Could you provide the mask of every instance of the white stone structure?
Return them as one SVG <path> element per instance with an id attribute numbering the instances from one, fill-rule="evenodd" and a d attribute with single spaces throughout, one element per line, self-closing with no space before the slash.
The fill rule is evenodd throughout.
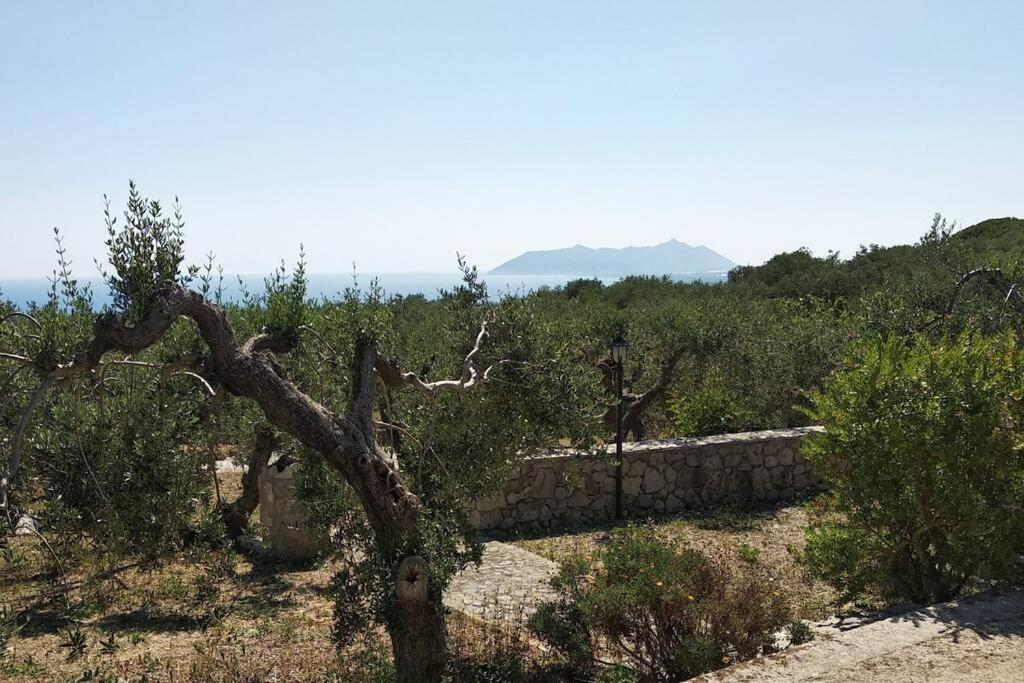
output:
<path id="1" fill-rule="evenodd" d="M 306 510 L 294 493 L 294 479 L 300 468 L 300 463 L 292 463 L 279 470 L 277 463 L 271 463 L 259 475 L 260 521 L 266 529 L 266 536 L 263 540 L 269 545 L 269 551 L 273 556 L 290 561 L 305 561 L 313 559 L 326 547 L 328 540 L 306 524 Z"/>

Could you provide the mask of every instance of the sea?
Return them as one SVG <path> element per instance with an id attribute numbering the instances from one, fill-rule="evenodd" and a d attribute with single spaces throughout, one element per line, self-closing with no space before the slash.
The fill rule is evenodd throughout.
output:
<path id="1" fill-rule="evenodd" d="M 382 289 L 386 297 L 420 295 L 430 299 L 437 298 L 443 290 L 450 290 L 461 283 L 461 274 L 457 272 L 437 273 L 391 273 L 308 274 L 308 295 L 313 298 L 338 299 L 345 290 L 353 287 L 366 294 L 374 283 Z M 484 275 L 481 279 L 486 283 L 491 297 L 497 298 L 505 294 L 526 294 L 540 289 L 564 286 L 567 282 L 582 277 L 577 275 Z M 0 278 L 0 300 L 8 300 L 20 307 L 28 307 L 32 302 L 44 303 L 47 299 L 51 283 L 45 278 L 20 279 Z M 241 300 L 243 289 L 253 294 L 261 294 L 264 288 L 264 275 L 225 276 L 223 282 L 223 299 L 228 302 Z M 110 294 L 105 283 L 99 278 L 81 280 L 92 287 L 94 306 L 99 310 L 112 303 Z M 681 273 L 670 276 L 681 281 L 696 281 L 719 282 L 725 279 L 725 273 Z M 621 277 L 595 277 L 606 285 L 617 282 Z"/>

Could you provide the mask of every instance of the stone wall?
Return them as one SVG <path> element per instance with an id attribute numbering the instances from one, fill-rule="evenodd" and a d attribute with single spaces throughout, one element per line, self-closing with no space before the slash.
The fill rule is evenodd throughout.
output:
<path id="1" fill-rule="evenodd" d="M 623 500 L 627 518 L 720 504 L 745 504 L 788 499 L 803 491 L 821 488 L 809 465 L 799 453 L 802 436 L 821 428 L 804 428 L 719 435 L 713 437 L 627 443 L 623 449 Z M 478 530 L 513 529 L 548 529 L 613 519 L 615 510 L 615 471 L 613 447 L 608 455 L 573 452 L 559 452 L 528 458 L 521 463 L 519 476 L 508 482 L 503 493 L 476 501 L 470 510 L 471 520 Z"/>

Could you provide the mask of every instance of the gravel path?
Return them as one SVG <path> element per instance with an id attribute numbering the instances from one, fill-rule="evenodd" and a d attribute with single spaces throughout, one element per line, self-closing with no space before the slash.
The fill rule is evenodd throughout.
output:
<path id="1" fill-rule="evenodd" d="M 473 566 L 468 567 L 454 578 L 444 598 L 445 604 L 451 609 L 490 619 L 515 620 L 531 614 L 542 601 L 555 597 L 548 580 L 558 572 L 556 563 L 509 544 L 494 541 L 485 543 L 482 563 L 479 567 Z"/>
<path id="2" fill-rule="evenodd" d="M 944 681 L 986 683 L 1024 680 L 1024 591 L 1008 591 L 1001 594 L 991 593 L 893 616 L 845 631 L 826 629 L 811 643 L 773 656 L 756 660 L 697 680 L 729 683 L 791 681 L 840 681 L 855 682 L 882 681 L 897 683 L 916 681 Z"/>

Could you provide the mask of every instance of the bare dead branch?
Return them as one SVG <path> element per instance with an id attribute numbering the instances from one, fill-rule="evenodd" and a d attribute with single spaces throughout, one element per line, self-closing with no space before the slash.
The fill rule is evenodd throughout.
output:
<path id="1" fill-rule="evenodd" d="M 480 352 L 483 342 L 488 335 L 487 321 L 483 321 L 472 348 L 463 361 L 461 378 L 454 380 L 450 379 L 444 380 L 428 381 L 415 372 L 401 370 L 396 361 L 388 361 L 378 357 L 374 369 L 385 385 L 394 389 L 404 384 L 410 385 L 426 396 L 432 396 L 442 391 L 448 390 L 460 392 L 468 390 L 481 383 L 490 379 L 492 371 L 498 367 L 518 362 L 510 359 L 501 360 L 489 366 L 481 373 L 476 366 L 475 359 Z"/>

